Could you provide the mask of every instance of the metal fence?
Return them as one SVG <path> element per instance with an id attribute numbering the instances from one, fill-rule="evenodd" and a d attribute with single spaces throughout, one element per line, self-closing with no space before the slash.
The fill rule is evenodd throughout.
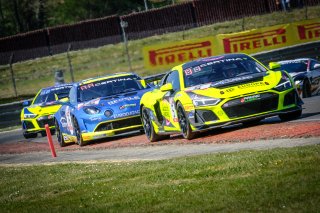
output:
<path id="1" fill-rule="evenodd" d="M 120 22 L 124 21 L 128 24 L 126 28 L 126 34 L 129 40 L 142 38 L 154 35 L 162 34 L 170 32 L 175 32 L 192 28 L 224 21 L 233 20 L 254 15 L 270 13 L 277 11 L 280 9 L 275 0 L 195 0 L 189 2 L 178 4 L 157 9 L 120 16 L 112 16 L 91 20 L 83 21 L 75 24 L 53 27 L 21 34 L 4 38 L 0 38 L 0 65 L 8 64 L 13 54 L 13 62 L 19 62 L 25 60 L 66 52 L 68 48 L 68 44 L 72 44 L 74 50 L 97 47 L 108 44 L 113 44 L 121 42 L 123 37 Z M 291 0 L 291 7 L 295 8 L 300 6 L 301 2 L 304 2 L 304 6 L 320 5 L 320 0 Z"/>

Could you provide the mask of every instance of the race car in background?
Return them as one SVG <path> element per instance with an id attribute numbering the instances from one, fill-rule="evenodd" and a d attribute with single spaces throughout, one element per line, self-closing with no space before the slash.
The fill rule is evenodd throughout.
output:
<path id="1" fill-rule="evenodd" d="M 309 58 L 300 58 L 292 60 L 287 60 L 275 62 L 269 62 L 269 68 L 273 70 L 282 70 L 288 72 L 293 79 L 295 83 L 299 93 L 304 98 L 314 95 L 320 94 L 320 62 L 316 60 Z"/>
<path id="2" fill-rule="evenodd" d="M 255 59 L 245 54 L 228 54 L 220 56 L 205 58 L 186 63 L 175 67 L 163 77 L 159 85 L 151 91 L 144 94 L 140 103 L 140 110 L 142 121 L 147 138 L 151 141 L 157 141 L 167 137 L 171 134 L 182 133 L 183 137 L 187 139 L 192 139 L 196 132 L 207 130 L 213 128 L 221 127 L 236 123 L 253 124 L 267 117 L 278 115 L 283 120 L 295 119 L 301 116 L 303 103 L 298 95 L 291 77 L 285 71 L 271 71 Z"/>
<path id="3" fill-rule="evenodd" d="M 69 101 L 64 104 L 55 115 L 56 126 L 58 142 L 62 147 L 69 143 L 75 142 L 81 146 L 85 145 L 89 141 L 96 139 L 105 138 L 135 130 L 143 130 L 140 117 L 139 103 L 142 95 L 152 88 L 142 79 L 134 73 L 119 73 L 102 77 L 87 79 L 73 85 L 70 91 L 69 97 Z"/>
<path id="4" fill-rule="evenodd" d="M 24 138 L 33 138 L 37 137 L 37 133 L 41 133 L 42 136 L 46 136 L 45 124 L 48 124 L 53 135 L 55 131 L 54 120 L 54 115 L 58 110 L 61 106 L 58 101 L 68 97 L 69 91 L 73 84 L 63 84 L 59 85 L 40 89 L 32 101 L 30 106 L 30 102 L 26 101 L 23 103 L 24 107 L 21 112 L 21 119 L 23 134 Z"/>

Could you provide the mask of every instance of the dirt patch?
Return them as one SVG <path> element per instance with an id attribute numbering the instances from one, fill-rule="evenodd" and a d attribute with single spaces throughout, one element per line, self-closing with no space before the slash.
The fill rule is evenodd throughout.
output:
<path id="1" fill-rule="evenodd" d="M 105 139 L 92 142 L 86 146 L 80 147 L 74 144 L 61 148 L 58 143 L 55 136 L 53 136 L 54 144 L 57 151 L 69 151 L 82 150 L 103 149 L 107 149 L 123 147 L 142 146 L 150 146 L 171 144 L 212 143 L 219 143 L 238 142 L 262 140 L 274 139 L 293 138 L 320 137 L 320 122 L 309 121 L 307 122 L 300 122 L 278 123 L 265 124 L 249 127 L 245 127 L 241 125 L 222 129 L 217 129 L 203 133 L 200 133 L 197 138 L 189 141 L 183 138 L 179 135 L 173 135 L 170 139 L 154 143 L 149 142 L 144 134 L 135 134 L 130 136 Z M 27 153 L 29 152 L 50 151 L 47 141 L 45 140 L 42 142 L 22 142 L 3 144 L 0 145 L 0 154 Z"/>

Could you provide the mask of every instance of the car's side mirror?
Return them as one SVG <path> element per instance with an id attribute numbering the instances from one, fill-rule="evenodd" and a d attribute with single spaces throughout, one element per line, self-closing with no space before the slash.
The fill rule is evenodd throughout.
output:
<path id="1" fill-rule="evenodd" d="M 320 64 L 315 64 L 313 68 L 316 69 L 320 68 Z"/>
<path id="2" fill-rule="evenodd" d="M 24 100 L 22 104 L 23 106 L 24 107 L 29 106 L 31 103 L 31 101 L 25 100 L 25 102 Z"/>
<path id="3" fill-rule="evenodd" d="M 160 87 L 160 91 L 165 92 L 174 90 L 173 89 L 173 87 L 171 83 L 168 83 Z"/>
<path id="4" fill-rule="evenodd" d="M 66 97 L 64 98 L 63 98 L 57 101 L 58 104 L 63 105 L 68 105 L 69 103 L 69 99 L 70 98 Z"/>
<path id="5" fill-rule="evenodd" d="M 275 71 L 276 70 L 280 70 L 281 65 L 279 63 L 275 62 L 270 62 L 269 65 L 269 69 Z"/>

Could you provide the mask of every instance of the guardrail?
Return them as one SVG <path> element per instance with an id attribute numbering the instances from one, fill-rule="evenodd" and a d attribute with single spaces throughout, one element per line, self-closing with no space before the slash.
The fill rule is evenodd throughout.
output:
<path id="1" fill-rule="evenodd" d="M 271 51 L 258 53 L 252 55 L 267 66 L 269 62 L 274 61 L 284 60 L 304 57 L 320 59 L 320 41 L 312 42 L 304 44 L 292 46 Z M 10 103 L 0 105 L 0 128 L 8 127 L 13 126 L 20 125 L 20 113 L 23 107 L 22 105 L 23 101 L 18 102 Z M 157 74 L 145 77 L 144 79 L 149 82 L 157 80 L 166 73 Z"/>

